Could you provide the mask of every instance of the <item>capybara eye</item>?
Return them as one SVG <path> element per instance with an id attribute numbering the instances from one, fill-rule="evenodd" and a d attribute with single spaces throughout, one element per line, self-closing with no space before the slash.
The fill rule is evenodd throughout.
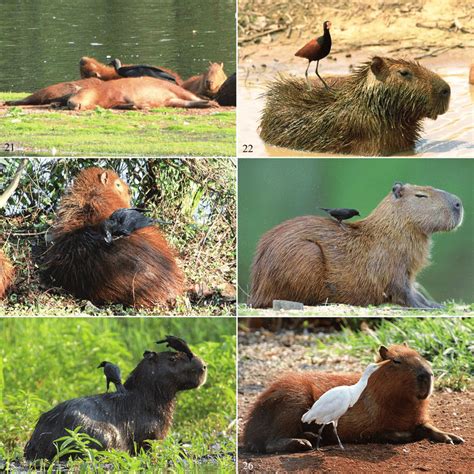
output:
<path id="1" fill-rule="evenodd" d="M 401 360 L 399 359 L 394 359 L 396 358 L 392 359 L 392 361 L 396 364 L 401 364 Z"/>
<path id="2" fill-rule="evenodd" d="M 419 198 L 428 198 L 428 195 L 421 193 L 416 193 L 415 196 Z"/>
<path id="3" fill-rule="evenodd" d="M 411 74 L 409 70 L 403 69 L 398 71 L 401 76 L 406 77 L 411 76 Z"/>

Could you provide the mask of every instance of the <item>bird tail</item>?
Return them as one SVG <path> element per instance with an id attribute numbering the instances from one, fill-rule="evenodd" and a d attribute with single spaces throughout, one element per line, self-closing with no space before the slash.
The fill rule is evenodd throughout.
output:
<path id="1" fill-rule="evenodd" d="M 329 212 L 329 208 L 324 208 L 320 207 L 319 209 L 320 209 L 326 212 Z"/>
<path id="2" fill-rule="evenodd" d="M 312 421 L 311 416 L 311 411 L 309 410 L 302 416 L 301 421 L 304 423 L 310 423 Z"/>

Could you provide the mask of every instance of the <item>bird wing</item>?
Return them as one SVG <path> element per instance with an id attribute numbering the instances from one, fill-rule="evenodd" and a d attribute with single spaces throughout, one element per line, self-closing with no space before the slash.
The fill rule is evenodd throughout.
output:
<path id="1" fill-rule="evenodd" d="M 338 386 L 326 392 L 316 401 L 308 412 L 303 415 L 302 420 L 305 423 L 309 423 L 314 422 L 318 424 L 326 424 L 338 419 L 348 410 L 351 399 L 348 386 Z"/>

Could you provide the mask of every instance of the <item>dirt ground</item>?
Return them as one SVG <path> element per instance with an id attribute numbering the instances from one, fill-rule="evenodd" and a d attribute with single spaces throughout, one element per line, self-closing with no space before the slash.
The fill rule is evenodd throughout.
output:
<path id="1" fill-rule="evenodd" d="M 435 391 L 431 399 L 431 413 L 434 425 L 443 430 L 457 434 L 464 438 L 465 443 L 461 445 L 434 444 L 426 440 L 414 443 L 397 445 L 383 444 L 365 444 L 355 445 L 345 444 L 344 452 L 336 446 L 323 447 L 320 451 L 291 454 L 256 455 L 245 451 L 239 438 L 239 472 L 361 472 L 474 472 L 474 391 L 465 392 Z M 362 369 L 358 360 L 350 356 L 340 356 L 329 353 L 322 353 L 318 358 L 309 355 L 309 348 L 314 342 L 315 335 L 296 334 L 290 330 L 277 334 L 263 332 L 239 333 L 239 436 L 248 412 L 252 404 L 268 383 L 287 370 L 312 370 L 349 371 Z M 324 332 L 315 336 L 324 338 Z"/>

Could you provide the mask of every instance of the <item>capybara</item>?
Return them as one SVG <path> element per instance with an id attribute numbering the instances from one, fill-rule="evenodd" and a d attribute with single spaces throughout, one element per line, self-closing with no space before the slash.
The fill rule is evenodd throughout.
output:
<path id="1" fill-rule="evenodd" d="M 197 388 L 206 382 L 207 370 L 203 360 L 197 357 L 189 359 L 185 353 L 169 352 L 157 352 L 146 351 L 143 358 L 129 376 L 124 385 L 125 391 L 88 396 L 65 401 L 40 416 L 34 431 L 24 450 L 26 460 L 51 459 L 58 453 L 53 442 L 60 437 L 67 435 L 66 429 L 73 430 L 80 426 L 82 431 L 101 443 L 101 447 L 95 444 L 90 447 L 103 450 L 113 449 L 127 451 L 133 455 L 141 449 L 147 449 L 146 440 L 158 440 L 166 437 L 172 422 L 177 392 Z"/>
<path id="2" fill-rule="evenodd" d="M 236 106 L 236 73 L 233 74 L 227 78 L 220 88 L 215 97 L 215 101 L 221 106 Z"/>
<path id="3" fill-rule="evenodd" d="M 441 77 L 415 62 L 398 59 L 384 58 L 376 56 L 356 70 L 352 75 L 328 79 L 330 88 L 323 87 L 317 80 L 309 91 L 305 80 L 296 78 L 281 78 L 270 85 L 265 95 L 266 100 L 260 123 L 260 136 L 266 142 L 273 145 L 306 151 L 379 156 L 413 150 L 416 141 L 420 136 L 422 118 L 435 119 L 449 109 L 450 87 Z"/>
<path id="4" fill-rule="evenodd" d="M 100 107 L 108 109 L 113 108 L 144 109 L 148 108 L 161 107 L 206 108 L 218 106 L 214 101 L 203 100 L 190 92 L 177 85 L 167 81 L 149 77 L 141 77 L 139 78 L 124 78 L 112 81 L 101 81 L 93 87 L 82 90 L 70 97 L 67 104 L 70 109 L 77 110 L 88 110 Z"/>
<path id="5" fill-rule="evenodd" d="M 388 348 L 380 346 L 378 361 L 391 360 L 379 368 L 369 379 L 367 386 L 354 406 L 347 411 L 339 420 L 337 429 L 339 436 L 343 443 L 391 442 L 400 443 L 426 439 L 436 442 L 451 443 L 462 443 L 463 439 L 457 435 L 441 431 L 431 424 L 429 412 L 429 398 L 433 389 L 433 374 L 429 363 L 416 351 L 404 345 L 393 345 Z M 320 425 L 306 424 L 301 421 L 302 416 L 322 394 L 334 387 L 342 385 L 351 385 L 357 382 L 361 374 L 337 374 L 325 372 L 291 372 L 278 379 L 258 397 L 250 411 L 243 433 L 243 441 L 247 450 L 254 452 L 270 453 L 277 452 L 293 452 L 309 450 L 315 446 Z M 322 435 L 322 444 L 331 444 L 337 442 L 331 424 L 324 428 Z"/>
<path id="6" fill-rule="evenodd" d="M 203 97 L 214 98 L 222 85 L 226 81 L 227 77 L 224 71 L 224 63 L 214 63 L 210 62 L 207 71 L 202 74 L 191 77 L 182 83 L 182 87 L 193 93 Z"/>
<path id="7" fill-rule="evenodd" d="M 270 307 L 274 300 L 289 300 L 311 305 L 326 303 L 338 303 L 365 306 L 389 303 L 418 308 L 437 308 L 442 306 L 425 298 L 415 287 L 416 274 L 428 264 L 432 233 L 452 230 L 461 225 L 463 217 L 463 207 L 460 198 L 445 191 L 426 186 L 395 183 L 392 190 L 366 218 L 352 223 L 340 223 L 331 218 L 316 216 L 303 216 L 286 221 L 270 230 L 261 238 L 253 261 L 250 304 L 255 307 Z"/>
<path id="8" fill-rule="evenodd" d="M 65 105 L 70 96 L 80 91 L 80 90 L 95 86 L 102 82 L 98 79 L 91 78 L 87 79 L 83 79 L 75 81 L 63 82 L 46 87 L 35 92 L 24 99 L 7 101 L 4 103 L 9 106 L 26 105 L 42 105 L 54 103 L 57 103 L 61 105 Z"/>
<path id="9" fill-rule="evenodd" d="M 107 244 L 100 225 L 117 209 L 130 207 L 130 198 L 127 186 L 114 171 L 100 168 L 87 168 L 79 173 L 61 201 L 56 220 L 51 233 L 53 244 L 47 248 L 40 260 L 43 276 L 48 282 L 63 288 L 78 298 L 88 299 L 96 304 L 117 303 L 139 307 L 150 307 L 168 304 L 183 292 L 183 275 L 176 263 L 174 254 L 156 225 L 138 229 L 128 235 Z"/>
<path id="10" fill-rule="evenodd" d="M 469 83 L 472 85 L 474 85 L 474 64 L 471 64 L 469 74 Z"/>
<path id="11" fill-rule="evenodd" d="M 80 74 L 81 78 L 97 78 L 104 81 L 119 79 L 120 75 L 118 74 L 113 66 L 104 64 L 100 62 L 94 58 L 88 57 L 82 57 L 79 62 L 80 70 Z"/>
<path id="12" fill-rule="evenodd" d="M 3 252 L 4 251 L 0 250 L 0 299 L 4 298 L 13 281 L 14 275 L 14 268 L 10 261 Z"/>

